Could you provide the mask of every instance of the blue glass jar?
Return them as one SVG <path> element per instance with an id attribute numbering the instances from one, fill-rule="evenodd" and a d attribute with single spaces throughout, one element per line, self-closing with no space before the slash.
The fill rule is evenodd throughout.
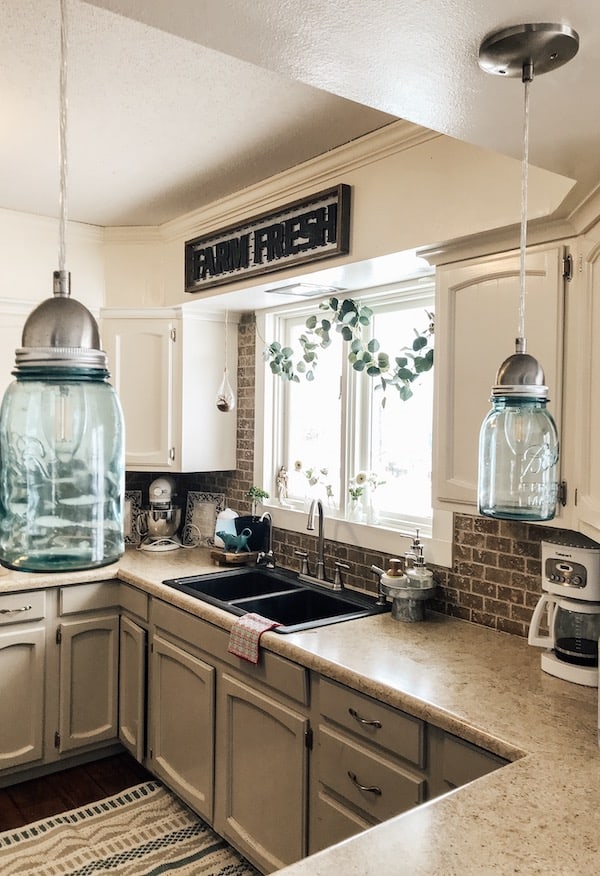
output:
<path id="1" fill-rule="evenodd" d="M 89 569 L 115 562 L 123 553 L 124 441 L 123 417 L 118 397 L 107 379 L 106 356 L 100 351 L 51 347 L 17 349 L 16 379 L 6 391 L 0 411 L 0 562 L 10 568 L 28 571 L 63 571 Z"/>
<path id="2" fill-rule="evenodd" d="M 493 407 L 482 424 L 479 445 L 479 477 L 478 492 L 480 513 L 494 518 L 536 521 L 550 520 L 554 517 L 557 503 L 559 474 L 558 470 L 559 444 L 556 425 L 547 407 L 548 400 L 542 391 L 535 397 L 525 392 L 521 395 L 501 394 L 502 388 L 496 386 L 492 400 Z"/>

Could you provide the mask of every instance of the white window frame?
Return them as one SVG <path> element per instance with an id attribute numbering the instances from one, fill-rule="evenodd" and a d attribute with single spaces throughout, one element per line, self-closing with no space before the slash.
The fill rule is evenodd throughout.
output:
<path id="1" fill-rule="evenodd" d="M 304 509 L 279 506 L 273 485 L 274 477 L 273 460 L 283 459 L 282 438 L 277 427 L 275 412 L 281 400 L 285 385 L 283 380 L 274 378 L 268 365 L 263 358 L 265 343 L 277 336 L 277 322 L 312 304 L 311 302 L 303 301 L 256 312 L 257 337 L 256 342 L 255 433 L 254 482 L 270 492 L 270 499 L 263 504 L 272 515 L 274 526 L 297 532 L 306 531 L 306 513 Z M 415 531 L 409 527 L 389 528 L 384 524 L 373 525 L 352 522 L 328 515 L 325 508 L 325 534 L 326 538 L 385 553 L 391 557 L 408 550 Z M 452 513 L 433 508 L 431 529 L 427 533 L 420 529 L 419 535 L 425 546 L 426 561 L 444 566 L 452 566 Z M 348 293 L 349 297 L 358 298 L 364 303 L 369 303 L 369 298 L 384 302 L 398 296 L 398 283 L 373 290 L 361 290 Z M 415 301 L 432 293 L 432 278 L 427 277 L 404 285 L 407 297 Z M 287 565 L 294 564 L 289 559 Z"/>

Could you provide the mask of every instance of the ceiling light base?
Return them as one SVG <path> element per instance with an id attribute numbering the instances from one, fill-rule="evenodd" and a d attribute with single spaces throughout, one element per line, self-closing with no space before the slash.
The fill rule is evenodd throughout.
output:
<path id="1" fill-rule="evenodd" d="M 568 25 L 548 23 L 522 24 L 502 29 L 487 36 L 479 48 L 479 65 L 487 73 L 509 77 L 523 77 L 524 66 L 532 66 L 536 76 L 558 68 L 572 59 L 579 49 L 579 37 L 576 31 Z"/>

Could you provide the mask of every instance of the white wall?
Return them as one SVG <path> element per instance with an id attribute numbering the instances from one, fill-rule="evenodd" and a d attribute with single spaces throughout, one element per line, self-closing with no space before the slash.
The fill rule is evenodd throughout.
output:
<path id="1" fill-rule="evenodd" d="M 184 293 L 184 241 L 214 231 L 340 183 L 352 185 L 351 248 L 349 255 L 312 264 L 311 271 L 337 267 L 413 248 L 432 245 L 519 223 L 521 162 L 405 123 L 399 122 L 313 160 L 156 229 L 107 229 L 107 303 L 112 306 L 134 305 L 136 301 L 144 306 L 171 305 L 203 297 Z M 529 183 L 529 218 L 546 217 L 555 212 L 572 186 L 572 181 L 546 171 L 531 167 Z M 299 275 L 296 267 L 268 276 L 271 284 Z M 232 290 L 232 284 L 204 293 L 219 296 Z M 260 286 L 264 279 L 256 278 L 243 284 L 248 288 Z"/>
<path id="2" fill-rule="evenodd" d="M 20 345 L 23 324 L 34 306 L 53 294 L 52 275 L 58 267 L 58 220 L 0 209 L 0 398 L 11 379 L 11 370 L 14 364 L 14 349 Z M 105 291 L 103 229 L 69 222 L 67 230 L 67 268 L 72 273 L 72 294 L 96 315 L 104 303 Z"/>

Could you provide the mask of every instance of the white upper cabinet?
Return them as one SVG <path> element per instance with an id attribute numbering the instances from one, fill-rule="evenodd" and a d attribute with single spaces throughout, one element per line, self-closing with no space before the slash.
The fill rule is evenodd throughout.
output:
<path id="1" fill-rule="evenodd" d="M 499 365 L 515 351 L 515 339 L 518 333 L 519 295 L 519 252 L 512 251 L 504 254 L 467 260 L 439 267 L 437 271 L 434 447 L 433 460 L 433 499 L 435 507 L 471 513 L 477 512 L 478 451 L 480 427 L 490 407 L 491 392 Z M 563 274 L 564 245 L 554 244 L 529 248 L 527 253 L 525 331 L 528 352 L 539 360 L 544 370 L 550 398 L 548 407 L 556 421 L 560 436 L 563 423 L 563 349 L 565 298 L 565 282 Z M 564 509 L 560 509 L 556 519 L 558 525 L 566 526 Z"/>
<path id="2" fill-rule="evenodd" d="M 134 311 L 112 310 L 102 312 L 102 341 L 109 358 L 111 377 L 123 407 L 126 431 L 126 465 L 129 470 L 170 470 L 174 472 L 230 470 L 236 469 L 236 409 L 225 414 L 216 408 L 216 397 L 223 375 L 225 360 L 225 314 L 190 314 L 179 309 Z M 227 346 L 228 374 L 234 390 L 237 367 L 237 325 L 229 320 Z"/>
<path id="3" fill-rule="evenodd" d="M 569 399 L 571 403 L 569 410 L 569 419 L 574 473 L 573 494 L 574 528 L 595 540 L 600 540 L 600 455 L 597 448 L 600 431 L 600 228 L 578 240 L 578 248 L 575 260 L 575 296 L 572 305 L 571 330 L 569 334 Z"/>

